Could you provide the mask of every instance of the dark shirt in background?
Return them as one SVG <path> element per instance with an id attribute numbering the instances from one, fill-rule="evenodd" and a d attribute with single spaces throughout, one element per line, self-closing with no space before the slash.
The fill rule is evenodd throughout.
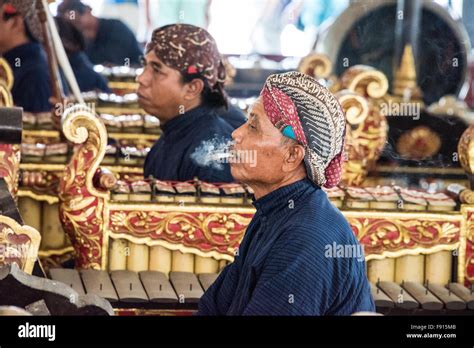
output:
<path id="1" fill-rule="evenodd" d="M 140 56 L 144 54 L 139 45 L 133 32 L 122 22 L 120 20 L 99 18 L 99 27 L 96 39 L 92 42 L 86 44 L 86 49 L 85 51 L 90 60 L 94 65 L 101 64 L 124 65 L 128 62 L 131 65 L 138 65 Z"/>
<path id="2" fill-rule="evenodd" d="M 229 105 L 227 111 L 224 106 L 218 109 L 219 116 L 225 120 L 227 122 L 235 129 L 239 128 L 242 125 L 246 122 L 247 122 L 247 118 L 242 110 L 233 105 L 229 102 Z"/>
<path id="3" fill-rule="evenodd" d="M 52 105 L 48 102 L 51 95 L 51 90 L 49 78 L 49 73 L 46 55 L 41 45 L 36 42 L 31 42 L 18 46 L 5 53 L 3 56 L 13 70 L 14 80 L 14 84 L 11 92 L 13 97 L 14 103 L 17 106 L 23 107 L 24 111 L 35 113 L 51 111 Z"/>
<path id="4" fill-rule="evenodd" d="M 204 141 L 212 139 L 230 140 L 234 128 L 219 116 L 216 109 L 208 106 L 202 105 L 183 114 L 178 116 L 161 126 L 163 133 L 156 143 L 152 147 L 145 161 L 144 172 L 145 177 L 152 176 L 160 180 L 169 180 L 184 181 L 191 180 L 197 177 L 201 180 L 208 182 L 233 182 L 228 163 L 221 163 L 222 168 L 220 170 L 209 166 L 200 166 L 190 157 L 193 153 Z"/>
<path id="5" fill-rule="evenodd" d="M 97 90 L 109 93 L 111 92 L 108 86 L 105 78 L 95 71 L 93 70 L 93 66 L 92 64 L 84 52 L 78 52 L 73 54 L 68 55 L 69 61 L 81 91 L 82 92 Z"/>
<path id="6" fill-rule="evenodd" d="M 77 82 L 81 91 L 84 92 L 98 90 L 105 92 L 110 92 L 110 91 L 107 85 L 107 80 L 98 73 L 94 71 L 93 66 L 86 54 L 84 53 L 85 47 L 85 40 L 80 30 L 75 27 L 71 22 L 61 17 L 55 17 L 55 22 L 69 61 Z"/>

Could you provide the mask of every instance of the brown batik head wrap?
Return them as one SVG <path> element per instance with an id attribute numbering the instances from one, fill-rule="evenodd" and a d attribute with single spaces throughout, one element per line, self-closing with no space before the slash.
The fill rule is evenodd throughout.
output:
<path id="1" fill-rule="evenodd" d="M 192 75 L 202 76 L 208 82 L 209 86 L 212 91 L 221 91 L 226 75 L 223 59 L 217 48 L 215 40 L 205 29 L 195 26 L 187 24 L 174 24 L 161 27 L 153 31 L 152 37 L 146 48 L 147 53 L 153 50 L 157 57 L 166 65 L 181 72 L 183 76 Z"/>

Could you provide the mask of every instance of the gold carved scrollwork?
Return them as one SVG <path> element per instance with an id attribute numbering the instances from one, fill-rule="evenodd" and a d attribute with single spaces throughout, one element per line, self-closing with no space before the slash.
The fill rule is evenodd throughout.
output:
<path id="1" fill-rule="evenodd" d="M 460 139 L 458 143 L 458 148 L 459 160 L 462 167 L 466 172 L 468 174 L 474 174 L 474 125 L 471 125 L 465 130 Z"/>
<path id="2" fill-rule="evenodd" d="M 372 101 L 367 99 L 361 95 L 349 90 L 343 90 L 336 93 L 336 96 L 346 114 L 347 123 L 345 145 L 347 160 L 343 168 L 342 182 L 346 185 L 357 186 L 362 184 L 368 172 L 375 163 L 384 147 L 387 139 L 388 128 L 388 124 L 378 105 Z"/>
<path id="3" fill-rule="evenodd" d="M 474 191 L 470 190 L 471 189 L 467 189 L 460 192 L 459 198 L 462 203 L 469 204 L 474 204 Z"/>
<path id="4" fill-rule="evenodd" d="M 80 105 L 75 105 L 65 111 L 62 120 L 63 131 L 66 138 L 76 144 L 73 155 L 60 182 L 60 215 L 63 226 L 71 240 L 76 252 L 76 266 L 80 268 L 91 268 L 98 269 L 103 268 L 106 261 L 104 251 L 105 247 L 104 240 L 104 232 L 107 225 L 108 218 L 105 207 L 106 201 L 109 196 L 108 192 L 94 187 L 93 180 L 100 163 L 104 157 L 107 138 L 105 127 L 100 119 L 87 107 Z"/>
<path id="5" fill-rule="evenodd" d="M 362 184 L 368 173 L 375 164 L 386 143 L 388 132 L 388 123 L 380 108 L 380 101 L 388 92 L 388 81 L 383 73 L 371 67 L 362 65 L 357 65 L 347 69 L 338 82 L 338 91 L 333 90 L 345 112 L 347 122 L 345 148 L 347 157 L 343 170 L 342 180 L 345 185 L 358 186 Z"/>
<path id="6" fill-rule="evenodd" d="M 8 64 L 4 59 L 0 57 L 0 107 L 9 107 L 13 106 L 13 99 L 11 94 L 11 90 L 13 86 L 13 82 L 14 82 L 12 70 Z"/>
<path id="7" fill-rule="evenodd" d="M 388 81 L 385 75 L 381 72 L 371 67 L 363 65 L 356 65 L 347 69 L 341 77 L 341 83 L 343 88 L 348 89 L 359 94 L 370 98 L 377 99 L 381 98 L 386 95 L 388 88 Z"/>
<path id="8" fill-rule="evenodd" d="M 10 91 L 12 89 L 14 81 L 12 69 L 11 68 L 5 59 L 0 57 L 0 83 L 2 83 L 5 85 L 6 89 Z"/>
<path id="9" fill-rule="evenodd" d="M 13 101 L 12 96 L 7 86 L 0 81 L 0 107 L 10 107 L 13 105 Z"/>
<path id="10" fill-rule="evenodd" d="M 0 176 L 5 178 L 5 180 L 13 197 L 16 197 L 18 189 L 20 154 L 20 145 L 4 144 L 0 144 Z M 0 58 L 0 107 L 13 107 L 13 99 L 10 91 L 13 85 L 13 74 L 11 69 L 7 62 L 2 58 Z"/>
<path id="11" fill-rule="evenodd" d="M 300 62 L 298 67 L 298 71 L 305 74 L 313 77 L 317 79 L 327 79 L 330 75 L 332 71 L 332 64 L 330 60 L 326 55 L 322 54 L 312 53 L 303 58 Z"/>
<path id="12" fill-rule="evenodd" d="M 345 113 L 346 121 L 352 126 L 357 126 L 361 123 L 365 121 L 369 113 L 369 105 L 367 99 L 351 91 L 347 90 L 341 90 L 335 94 Z"/>
<path id="13" fill-rule="evenodd" d="M 102 170 L 98 173 L 99 175 L 99 186 L 104 189 L 109 190 L 113 188 L 116 184 L 117 183 L 117 179 L 115 175 L 111 172 L 109 171 Z"/>
<path id="14" fill-rule="evenodd" d="M 62 127 L 65 137 L 70 141 L 76 144 L 81 144 L 82 146 L 77 147 L 72 162 L 77 161 L 72 169 L 75 176 L 70 176 L 66 185 L 71 186 L 76 177 L 80 178 L 90 192 L 99 197 L 108 198 L 108 193 L 98 191 L 93 185 L 93 178 L 105 154 L 105 150 L 107 139 L 107 135 L 105 127 L 103 123 L 87 106 L 75 105 L 65 111 L 62 120 Z"/>

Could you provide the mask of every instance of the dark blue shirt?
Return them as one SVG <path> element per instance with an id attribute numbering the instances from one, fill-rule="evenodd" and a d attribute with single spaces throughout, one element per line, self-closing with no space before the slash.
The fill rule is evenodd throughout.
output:
<path id="1" fill-rule="evenodd" d="M 227 110 L 223 107 L 219 109 L 219 115 L 233 127 L 236 129 L 243 125 L 247 120 L 247 118 L 244 113 L 244 112 L 240 110 L 240 109 L 229 103 L 229 106 Z"/>
<path id="2" fill-rule="evenodd" d="M 109 19 L 99 18 L 99 27 L 97 35 L 94 41 L 87 44 L 85 52 L 93 64 L 101 64 L 124 65 L 128 63 L 132 65 L 139 65 L 139 56 L 143 55 L 143 52 L 139 45 L 133 32 L 122 22 L 116 19 Z"/>
<path id="3" fill-rule="evenodd" d="M 204 141 L 208 141 L 212 139 L 217 139 L 221 141 L 230 140 L 234 128 L 221 118 L 218 115 L 216 110 L 210 106 L 202 105 L 183 114 L 178 116 L 161 126 L 163 134 L 153 146 L 150 151 L 145 161 L 144 172 L 145 177 L 152 176 L 161 180 L 173 180 L 182 181 L 191 180 L 195 177 L 208 182 L 232 182 L 234 181 L 230 173 L 230 168 L 228 163 L 220 163 L 220 169 L 210 166 L 199 166 L 191 157 L 195 150 L 202 145 Z"/>
<path id="4" fill-rule="evenodd" d="M 342 214 L 328 199 L 326 193 L 307 179 L 305 179 L 278 189 L 253 202 L 257 210 L 249 225 L 234 261 L 223 270 L 217 279 L 201 298 L 198 315 L 349 315 L 358 311 L 374 311 L 375 308 L 366 274 L 363 254 L 337 257 L 341 254 L 331 253 L 334 245 L 350 245 L 362 252 L 349 224 Z"/>
<path id="5" fill-rule="evenodd" d="M 51 90 L 49 78 L 49 73 L 46 55 L 39 43 L 35 42 L 30 42 L 16 47 L 8 51 L 3 56 L 9 64 L 13 71 L 14 79 L 14 84 L 11 92 L 16 106 L 23 107 L 24 111 L 36 113 L 41 112 L 51 111 L 52 107 L 49 102 L 51 95 Z"/>
<path id="6" fill-rule="evenodd" d="M 88 58 L 85 53 L 81 52 L 77 52 L 68 56 L 71 66 L 79 86 L 80 90 L 83 92 L 89 91 L 98 90 L 105 92 L 110 92 L 105 78 L 95 71 L 93 70 L 93 66 Z"/>

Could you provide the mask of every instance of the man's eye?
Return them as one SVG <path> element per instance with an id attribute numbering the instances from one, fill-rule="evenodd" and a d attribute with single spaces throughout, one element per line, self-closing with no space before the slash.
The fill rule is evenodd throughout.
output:
<path id="1" fill-rule="evenodd" d="M 252 123 L 249 123 L 249 127 L 253 129 L 257 129 L 256 128 Z"/>
<path id="2" fill-rule="evenodd" d="M 140 63 L 141 67 L 145 67 L 146 65 L 146 61 L 144 57 L 140 57 Z"/>
<path id="3" fill-rule="evenodd" d="M 160 67 L 156 65 L 152 64 L 152 66 L 153 72 L 157 73 L 161 73 L 162 72 Z"/>

